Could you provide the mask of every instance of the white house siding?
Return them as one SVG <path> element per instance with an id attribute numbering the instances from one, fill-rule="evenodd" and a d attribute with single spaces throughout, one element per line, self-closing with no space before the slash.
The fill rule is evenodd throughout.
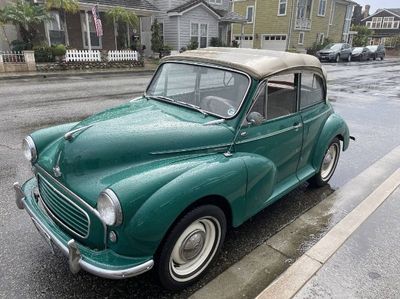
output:
<path id="1" fill-rule="evenodd" d="M 218 21 L 216 17 L 208 10 L 203 7 L 199 6 L 189 11 L 180 17 L 180 33 L 181 47 L 187 46 L 190 42 L 190 26 L 191 22 L 197 23 L 208 24 L 208 44 L 209 44 L 211 37 L 218 37 Z"/>

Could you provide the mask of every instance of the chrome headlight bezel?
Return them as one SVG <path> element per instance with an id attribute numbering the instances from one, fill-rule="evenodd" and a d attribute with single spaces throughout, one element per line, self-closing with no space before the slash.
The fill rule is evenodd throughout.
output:
<path id="1" fill-rule="evenodd" d="M 101 192 L 98 198 L 96 208 L 102 221 L 109 226 L 117 226 L 121 224 L 123 219 L 122 209 L 118 198 L 116 194 L 110 189 L 106 189 Z"/>
<path id="2" fill-rule="evenodd" d="M 23 153 L 26 159 L 32 163 L 34 163 L 37 159 L 37 150 L 34 142 L 31 136 L 28 136 L 23 139 L 22 146 Z"/>

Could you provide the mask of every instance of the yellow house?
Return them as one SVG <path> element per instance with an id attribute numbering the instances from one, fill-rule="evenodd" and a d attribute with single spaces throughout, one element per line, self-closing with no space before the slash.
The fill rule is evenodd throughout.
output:
<path id="1" fill-rule="evenodd" d="M 231 36 L 232 40 L 236 40 L 242 48 L 255 48 L 288 51 L 297 51 L 301 52 L 310 47 L 316 42 L 323 43 L 326 37 L 335 42 L 349 42 L 349 33 L 353 9 L 355 2 L 348 0 L 233 0 L 232 10 L 241 15 L 246 16 L 247 22 L 242 26 L 238 24 L 232 24 Z"/>

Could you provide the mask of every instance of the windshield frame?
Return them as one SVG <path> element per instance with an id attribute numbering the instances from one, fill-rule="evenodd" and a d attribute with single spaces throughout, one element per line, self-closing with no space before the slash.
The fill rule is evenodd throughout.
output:
<path id="1" fill-rule="evenodd" d="M 227 67 L 220 66 L 215 64 L 191 61 L 167 60 L 169 61 L 162 62 L 157 68 L 152 77 L 152 78 L 147 86 L 143 95 L 145 97 L 151 98 L 153 96 L 147 94 L 148 90 L 152 84 L 156 77 L 156 75 L 159 70 L 163 65 L 168 63 L 175 64 L 180 64 L 200 66 L 210 68 L 228 71 L 240 74 L 245 76 L 248 80 L 248 84 L 245 92 L 237 108 L 235 113 L 231 116 L 223 116 L 213 112 L 206 110 L 204 110 L 207 114 L 221 119 L 230 120 L 236 118 L 241 111 L 246 98 L 249 92 L 250 88 L 252 84 L 252 77 L 248 74 L 242 71 L 241 71 Z M 173 102 L 161 100 L 163 102 L 172 104 L 178 106 L 187 108 L 196 111 L 195 109 L 185 105 L 180 105 L 179 102 Z"/>

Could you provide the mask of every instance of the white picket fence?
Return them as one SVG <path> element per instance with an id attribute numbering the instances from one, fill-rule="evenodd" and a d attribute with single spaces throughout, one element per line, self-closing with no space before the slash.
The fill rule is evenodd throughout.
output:
<path id="1" fill-rule="evenodd" d="M 121 50 L 122 51 L 113 50 L 112 51 L 108 51 L 108 61 L 134 61 L 138 60 L 138 55 L 137 51 Z"/>
<path id="2" fill-rule="evenodd" d="M 13 51 L 0 51 L 0 55 L 3 63 L 25 63 L 25 59 L 24 54 L 23 52 Z"/>
<path id="3" fill-rule="evenodd" d="M 101 57 L 100 52 L 99 50 L 67 50 L 65 56 L 65 61 L 69 62 L 70 61 L 75 61 L 73 62 L 82 61 L 86 61 L 84 62 L 91 61 L 101 61 Z"/>
<path id="4" fill-rule="evenodd" d="M 68 62 L 72 61 L 75 62 L 82 62 L 101 61 L 101 54 L 99 50 L 67 50 L 65 56 L 65 61 Z M 122 50 L 112 50 L 108 51 L 108 55 L 107 57 L 108 61 L 138 61 L 138 51 Z"/>

